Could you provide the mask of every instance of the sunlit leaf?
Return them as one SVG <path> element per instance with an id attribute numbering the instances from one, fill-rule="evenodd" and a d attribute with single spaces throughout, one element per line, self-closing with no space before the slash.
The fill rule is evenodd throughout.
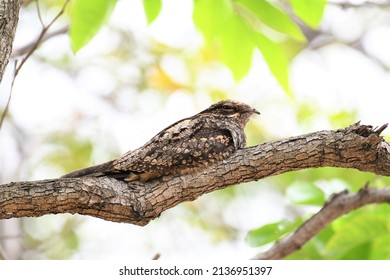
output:
<path id="1" fill-rule="evenodd" d="M 148 24 L 150 24 L 156 19 L 160 12 L 162 7 L 162 3 L 161 0 L 143 0 L 143 5 L 144 9 Z"/>
<path id="2" fill-rule="evenodd" d="M 202 34 L 208 43 L 216 38 L 220 33 L 221 29 L 224 25 L 226 21 L 231 15 L 233 12 L 230 1 L 228 0 L 217 1 L 203 0 L 194 0 L 193 19 L 196 27 Z"/>
<path id="3" fill-rule="evenodd" d="M 389 260 L 390 258 L 390 235 L 386 235 L 379 238 L 376 238 L 372 243 L 370 254 L 370 259 L 381 260 Z"/>
<path id="4" fill-rule="evenodd" d="M 285 220 L 280 221 L 275 223 L 268 224 L 256 229 L 252 230 L 248 232 L 246 240 L 251 246 L 256 247 L 264 245 L 274 241 L 297 228 L 303 222 L 301 218 L 299 218 L 292 222 Z"/>
<path id="5" fill-rule="evenodd" d="M 116 4 L 117 0 L 75 0 L 74 4 L 71 11 L 71 23 L 69 33 L 70 34 L 71 46 L 74 53 L 78 51 L 83 47 L 96 35 L 103 25 L 109 18 Z"/>
<path id="6" fill-rule="evenodd" d="M 279 45 L 260 33 L 255 33 L 255 42 L 257 47 L 260 51 L 269 67 L 271 72 L 283 88 L 287 93 L 292 94 L 289 82 L 289 62 L 286 54 L 283 50 Z"/>
<path id="7" fill-rule="evenodd" d="M 390 177 L 388 176 L 375 176 L 371 182 L 370 180 L 370 184 L 378 188 L 382 188 L 388 186 L 390 186 Z M 385 142 L 390 142 L 390 139 L 388 140 Z M 386 140 L 386 137 L 385 138 Z"/>
<path id="8" fill-rule="evenodd" d="M 356 215 L 351 218 L 344 221 L 343 224 L 339 225 L 335 233 L 326 245 L 323 253 L 331 257 L 335 257 L 340 256 L 346 253 L 350 250 L 380 237 L 389 235 L 389 222 L 387 218 L 374 216 L 371 212 L 366 214 Z"/>
<path id="9" fill-rule="evenodd" d="M 282 33 L 286 34 L 295 39 L 302 42 L 306 41 L 305 37 L 298 26 L 285 11 L 265 0 L 236 0 L 256 15 L 260 21 L 273 29 Z"/>
<path id="10" fill-rule="evenodd" d="M 294 13 L 304 22 L 309 26 L 312 28 L 317 28 L 321 21 L 326 6 L 327 0 L 290 0 Z"/>
<path id="11" fill-rule="evenodd" d="M 323 191 L 314 185 L 306 182 L 297 182 L 288 187 L 286 194 L 289 199 L 290 199 L 292 203 L 302 205 L 317 205 L 322 206 L 325 202 L 325 195 Z"/>
<path id="12" fill-rule="evenodd" d="M 245 76 L 248 72 L 251 66 L 253 51 L 255 46 L 253 40 L 252 32 L 241 18 L 237 16 L 231 16 L 226 22 L 221 32 L 220 39 L 221 43 L 220 48 L 220 53 L 222 62 L 229 67 L 235 79 L 235 80 L 239 80 Z"/>

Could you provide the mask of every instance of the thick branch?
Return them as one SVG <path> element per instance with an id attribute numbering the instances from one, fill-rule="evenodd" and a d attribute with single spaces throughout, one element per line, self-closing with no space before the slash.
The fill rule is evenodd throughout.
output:
<path id="1" fill-rule="evenodd" d="M 272 248 L 265 252 L 257 255 L 254 259 L 282 259 L 300 248 L 315 235 L 337 218 L 353 210 L 368 204 L 379 203 L 390 203 L 390 187 L 383 188 L 379 189 L 364 187 L 357 193 L 348 193 L 348 191 L 343 191 L 332 196 L 327 204 L 316 214 L 308 220 L 291 235 L 275 244 Z"/>
<path id="2" fill-rule="evenodd" d="M 8 63 L 11 52 L 18 20 L 20 5 L 19 0 L 1 0 L 0 3 L 0 82 L 1 82 L 5 69 Z"/>
<path id="3" fill-rule="evenodd" d="M 76 213 L 93 216 L 111 221 L 132 223 L 139 225 L 145 225 L 151 220 L 157 217 L 164 211 L 182 202 L 194 200 L 201 195 L 236 184 L 256 180 L 285 172 L 309 168 L 329 166 L 348 168 L 352 168 L 381 175 L 390 176 L 390 144 L 384 141 L 379 135 L 386 125 L 374 131 L 371 126 L 365 126 L 357 123 L 345 129 L 333 131 L 321 131 L 291 138 L 271 142 L 237 151 L 232 157 L 200 174 L 177 177 L 166 176 L 160 180 L 156 180 L 145 183 L 137 182 L 128 183 L 105 177 L 97 178 L 89 177 L 73 179 L 58 179 L 28 182 L 22 182 L 12 183 L 0 186 L 0 218 L 8 218 L 30 216 L 40 216 L 52 213 Z"/>

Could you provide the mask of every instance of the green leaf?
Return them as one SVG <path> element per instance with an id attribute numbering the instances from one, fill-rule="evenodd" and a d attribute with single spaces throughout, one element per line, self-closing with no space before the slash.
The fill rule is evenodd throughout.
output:
<path id="1" fill-rule="evenodd" d="M 286 256 L 284 259 L 287 260 L 319 260 L 323 259 L 314 243 L 309 241 L 303 245 L 303 247 Z"/>
<path id="2" fill-rule="evenodd" d="M 148 24 L 150 24 L 156 19 L 160 12 L 162 7 L 162 3 L 161 0 L 143 0 L 143 5 L 144 9 Z"/>
<path id="3" fill-rule="evenodd" d="M 279 45 L 260 33 L 255 33 L 255 42 L 257 47 L 263 55 L 264 59 L 268 65 L 271 72 L 283 88 L 288 94 L 292 95 L 292 91 L 289 82 L 289 75 L 288 77 L 289 69 L 289 62 L 286 54 L 280 45 Z"/>
<path id="4" fill-rule="evenodd" d="M 374 240 L 380 237 L 389 235 L 389 225 L 388 218 L 378 217 L 370 213 L 366 213 L 368 214 L 356 215 L 349 219 L 343 221 L 343 224 L 339 225 L 335 233 L 326 245 L 324 249 L 323 253 L 331 257 L 336 257 L 341 256 L 351 250 L 366 243 Z"/>
<path id="5" fill-rule="evenodd" d="M 314 185 L 309 183 L 303 182 L 297 182 L 288 187 L 287 190 L 286 194 L 288 198 L 293 202 L 291 203 L 302 205 L 317 205 L 322 206 L 325 202 L 325 195 L 323 191 Z"/>
<path id="6" fill-rule="evenodd" d="M 379 238 L 377 238 L 373 241 L 373 245 L 371 247 L 371 252 L 370 259 L 381 260 L 389 260 L 390 258 L 390 236 L 386 235 Z"/>
<path id="7" fill-rule="evenodd" d="M 239 80 L 245 76 L 248 72 L 251 66 L 253 52 L 255 45 L 253 41 L 252 31 L 239 16 L 231 16 L 226 22 L 221 32 L 220 39 L 220 51 L 221 59 L 224 64 L 229 67 L 235 79 L 235 80 Z"/>
<path id="8" fill-rule="evenodd" d="M 323 16 L 324 11 L 326 6 L 327 0 L 290 0 L 291 5 L 295 14 L 304 22 L 309 26 L 312 28 L 317 28 L 321 21 Z"/>
<path id="9" fill-rule="evenodd" d="M 71 46 L 74 53 L 78 51 L 88 43 L 97 33 L 110 16 L 114 8 L 117 1 L 115 0 L 75 0 L 74 4 L 71 11 L 71 23 L 69 32 L 71 41 Z"/>
<path id="10" fill-rule="evenodd" d="M 256 247 L 261 246 L 274 241 L 286 234 L 297 228 L 298 226 L 302 224 L 303 220 L 299 218 L 292 222 L 285 220 L 280 221 L 275 223 L 268 224 L 256 229 L 249 231 L 246 238 L 247 243 L 251 246 Z"/>
<path id="11" fill-rule="evenodd" d="M 193 20 L 197 29 L 201 32 L 205 39 L 207 44 L 215 39 L 220 33 L 221 29 L 224 25 L 227 19 L 232 15 L 233 11 L 231 4 L 229 0 L 216 1 L 204 0 L 195 0 L 194 3 L 193 16 Z"/>
<path id="12" fill-rule="evenodd" d="M 301 42 L 305 42 L 306 40 L 298 25 L 290 18 L 288 14 L 281 9 L 276 6 L 265 0 L 236 0 L 240 3 L 246 8 L 256 15 L 260 21 L 275 30 L 288 35 L 296 40 Z"/>
<path id="13" fill-rule="evenodd" d="M 370 247 L 371 247 L 369 242 L 366 242 L 353 247 L 349 250 L 341 257 L 337 258 L 339 259 L 344 260 L 365 260 L 369 259 Z"/>

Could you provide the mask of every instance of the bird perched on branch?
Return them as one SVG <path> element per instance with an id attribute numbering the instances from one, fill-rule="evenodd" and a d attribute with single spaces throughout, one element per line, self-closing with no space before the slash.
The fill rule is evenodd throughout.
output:
<path id="1" fill-rule="evenodd" d="M 143 182 L 167 175 L 181 175 L 200 172 L 212 165 L 230 157 L 236 150 L 246 147 L 246 139 L 244 128 L 250 117 L 254 114 L 260 114 L 257 110 L 243 103 L 230 100 L 223 100 L 191 117 L 183 119 L 169 126 L 160 132 L 140 148 L 126 153 L 117 159 L 98 165 L 74 171 L 61 177 L 64 178 L 71 178 L 89 176 L 107 176 L 126 181 L 133 181 L 138 180 Z"/>

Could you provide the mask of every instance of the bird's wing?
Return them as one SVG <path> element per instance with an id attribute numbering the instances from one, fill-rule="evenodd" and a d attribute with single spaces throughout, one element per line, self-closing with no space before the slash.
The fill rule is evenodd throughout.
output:
<path id="1" fill-rule="evenodd" d="M 208 123 L 206 124 L 207 120 L 188 118 L 173 124 L 159 133 L 143 146 L 136 150 L 125 154 L 113 162 L 111 173 L 131 172 L 136 173 L 152 173 L 151 177 L 156 177 L 167 174 L 186 173 L 185 170 L 195 170 L 224 159 L 230 156 L 235 150 L 232 137 L 230 131 L 218 128 L 218 126 Z"/>

